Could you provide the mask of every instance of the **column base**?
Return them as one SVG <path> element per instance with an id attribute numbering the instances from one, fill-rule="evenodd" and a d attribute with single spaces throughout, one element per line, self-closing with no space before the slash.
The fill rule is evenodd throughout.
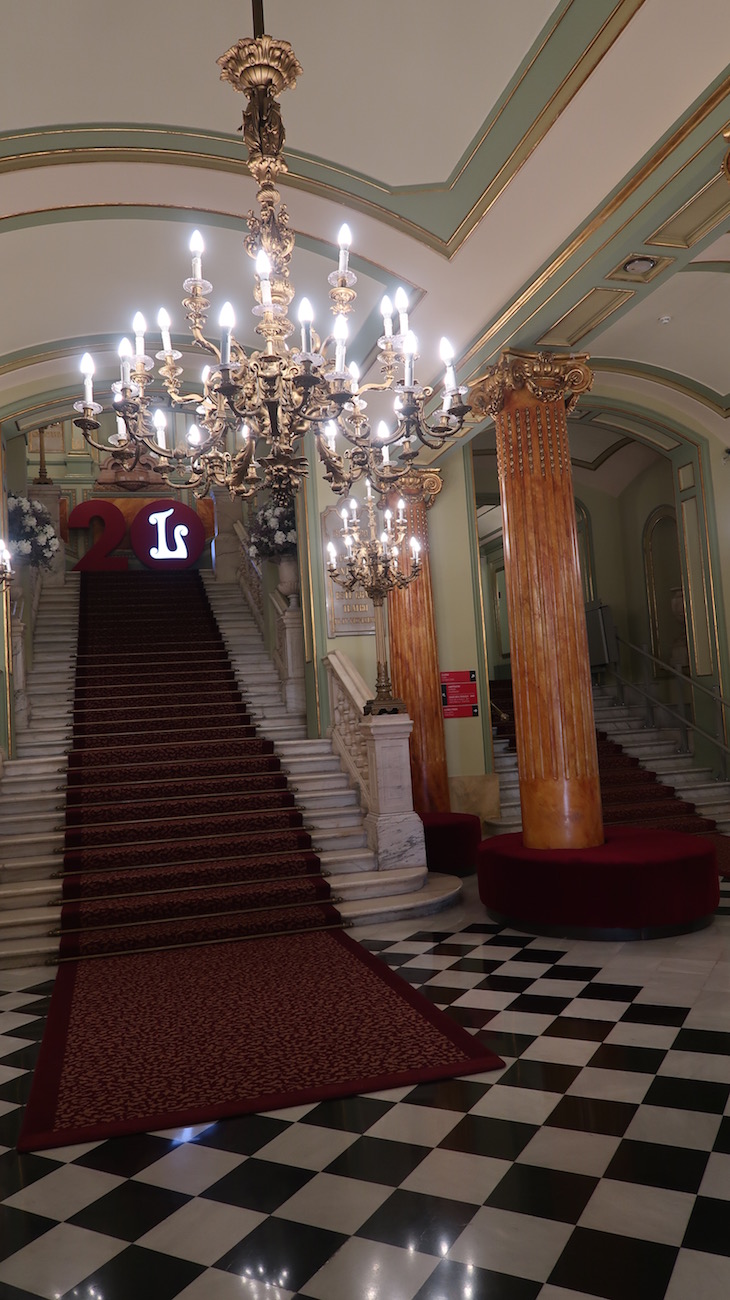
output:
<path id="1" fill-rule="evenodd" d="M 599 777 L 587 778 L 559 778 L 520 780 L 520 797 L 522 814 L 523 840 L 526 847 L 532 849 L 586 849 L 602 844 L 604 840 Z"/>

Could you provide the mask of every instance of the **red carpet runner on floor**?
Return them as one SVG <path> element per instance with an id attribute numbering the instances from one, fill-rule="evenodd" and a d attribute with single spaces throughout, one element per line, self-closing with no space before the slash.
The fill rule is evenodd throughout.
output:
<path id="1" fill-rule="evenodd" d="M 59 974 L 18 1148 L 28 1150 L 216 1118 L 500 1067 L 499 1059 L 341 931 L 342 921 L 272 743 L 259 736 L 246 710 L 198 574 L 82 574 L 73 746 L 69 761 Z"/>

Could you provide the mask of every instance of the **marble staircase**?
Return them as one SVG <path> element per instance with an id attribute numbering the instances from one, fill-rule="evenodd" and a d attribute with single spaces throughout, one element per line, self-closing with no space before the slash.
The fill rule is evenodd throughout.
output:
<path id="1" fill-rule="evenodd" d="M 63 587 L 46 587 L 41 594 L 35 633 L 33 666 L 28 676 L 29 724 L 17 736 L 17 757 L 5 763 L 0 784 L 0 968 L 54 962 L 59 939 L 50 933 L 58 927 L 61 903 L 60 858 L 63 851 L 66 768 L 71 739 L 78 610 L 79 578 L 71 573 Z M 453 901 L 462 889 L 458 878 L 429 875 L 424 866 L 380 871 L 368 845 L 358 798 L 328 740 L 307 740 L 305 718 L 287 714 L 277 673 L 265 653 L 262 639 L 236 585 L 216 584 L 211 574 L 205 587 L 238 678 L 258 727 L 274 742 L 304 813 L 304 818 L 342 914 L 351 923 L 430 913 Z"/>
<path id="2" fill-rule="evenodd" d="M 654 774 L 660 782 L 675 788 L 679 796 L 694 804 L 698 813 L 716 821 L 718 833 L 730 834 L 730 782 L 715 780 L 711 769 L 695 765 L 691 754 L 680 752 L 680 736 L 678 728 L 646 727 L 644 708 L 620 704 L 613 693 L 605 688 L 594 687 L 594 710 L 596 727 L 628 754 L 638 758 L 641 766 Z M 510 746 L 510 740 L 494 736 L 495 767 L 500 783 L 500 817 L 489 824 L 489 833 L 494 834 L 521 830 L 521 817 L 516 753 Z"/>

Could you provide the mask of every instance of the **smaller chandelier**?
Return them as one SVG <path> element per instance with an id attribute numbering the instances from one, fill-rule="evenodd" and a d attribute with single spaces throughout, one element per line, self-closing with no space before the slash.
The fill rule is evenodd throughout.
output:
<path id="1" fill-rule="evenodd" d="M 339 533 L 344 542 L 344 554 L 339 563 L 334 542 L 328 542 L 329 557 L 327 571 L 333 582 L 350 592 L 357 588 L 362 589 L 374 605 L 377 670 L 375 697 L 367 702 L 364 712 L 376 714 L 406 712 L 406 703 L 393 697 L 388 667 L 387 640 L 384 606 L 392 591 L 405 588 L 419 576 L 421 569 L 420 544 L 415 537 L 410 539 L 411 560 L 410 572 L 405 572 L 399 563 L 399 553 L 406 534 L 405 503 L 400 499 L 395 517 L 390 509 L 384 509 L 384 527 L 379 527 L 370 481 L 366 480 L 366 526 L 361 528 L 359 503 L 353 498 L 341 511 L 343 526 Z"/>
<path id="2" fill-rule="evenodd" d="M 284 131 L 277 99 L 302 73 L 289 43 L 263 35 L 242 39 L 218 60 L 222 77 L 249 98 L 242 120 L 249 170 L 258 183 L 259 212 L 248 212 L 244 248 L 255 264 L 254 315 L 261 346 L 248 352 L 236 338 L 234 310 L 227 301 L 220 311 L 217 337 L 211 338 L 207 325 L 212 285 L 203 275 L 203 240 L 196 230 L 190 242 L 191 274 L 184 282 L 184 307 L 194 346 L 211 357 L 198 392 L 184 391 L 180 352 L 172 346 L 170 315 L 162 308 L 158 317 L 162 349 L 148 356 L 145 319 L 138 313 L 133 323 L 135 345 L 125 338 L 120 346 L 120 380 L 114 384 L 114 407 L 125 430 L 110 447 L 95 440 L 102 406 L 93 399 L 93 358 L 83 357 L 84 398 L 75 404 L 78 425 L 90 445 L 107 452 L 123 474 L 147 467 L 156 480 L 173 487 L 189 486 L 200 497 L 217 485 L 244 499 L 266 487 L 275 500 L 286 501 L 299 489 L 308 469 L 301 441 L 311 432 L 327 480 L 337 494 L 349 494 L 354 482 L 365 475 L 383 495 L 395 488 L 423 447 L 438 449 L 460 432 L 470 408 L 463 401 L 467 389 L 457 386 L 451 346 L 442 339 L 441 356 L 445 369 L 440 407 L 433 388 L 416 381 L 419 343 L 410 327 L 408 296 L 403 288 L 381 302 L 383 328 L 377 344 L 381 379 L 360 386 L 357 368 L 347 362 L 348 321 L 355 299 L 357 278 L 350 266 L 351 231 L 345 223 L 340 229 L 337 265 L 328 277 L 332 325 L 321 338 L 315 331 L 312 305 L 303 297 L 298 310 L 300 336 L 297 347 L 289 342 L 296 329 L 288 315 L 295 293 L 288 274 L 294 239 L 276 184 L 287 168 L 283 157 Z M 168 406 L 196 414 L 184 447 L 168 447 L 163 410 L 154 407 L 150 391 L 156 361 Z M 394 426 L 381 421 L 375 437 L 367 411 L 366 394 L 392 392 Z"/>

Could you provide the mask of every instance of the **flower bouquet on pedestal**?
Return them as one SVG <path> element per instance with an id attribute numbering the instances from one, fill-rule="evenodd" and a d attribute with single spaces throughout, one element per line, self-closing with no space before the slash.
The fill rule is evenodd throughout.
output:
<path id="1" fill-rule="evenodd" d="M 10 495 L 7 502 L 8 516 L 9 550 L 16 564 L 33 568 L 50 569 L 55 555 L 59 548 L 60 544 L 48 512 L 39 501 L 20 496 Z"/>
<path id="2" fill-rule="evenodd" d="M 258 510 L 249 526 L 249 553 L 254 560 L 267 559 L 277 563 L 279 567 L 278 589 L 285 595 L 290 596 L 299 590 L 299 578 L 296 558 L 297 548 L 297 537 L 294 504 L 292 500 L 285 505 L 268 504 Z"/>

